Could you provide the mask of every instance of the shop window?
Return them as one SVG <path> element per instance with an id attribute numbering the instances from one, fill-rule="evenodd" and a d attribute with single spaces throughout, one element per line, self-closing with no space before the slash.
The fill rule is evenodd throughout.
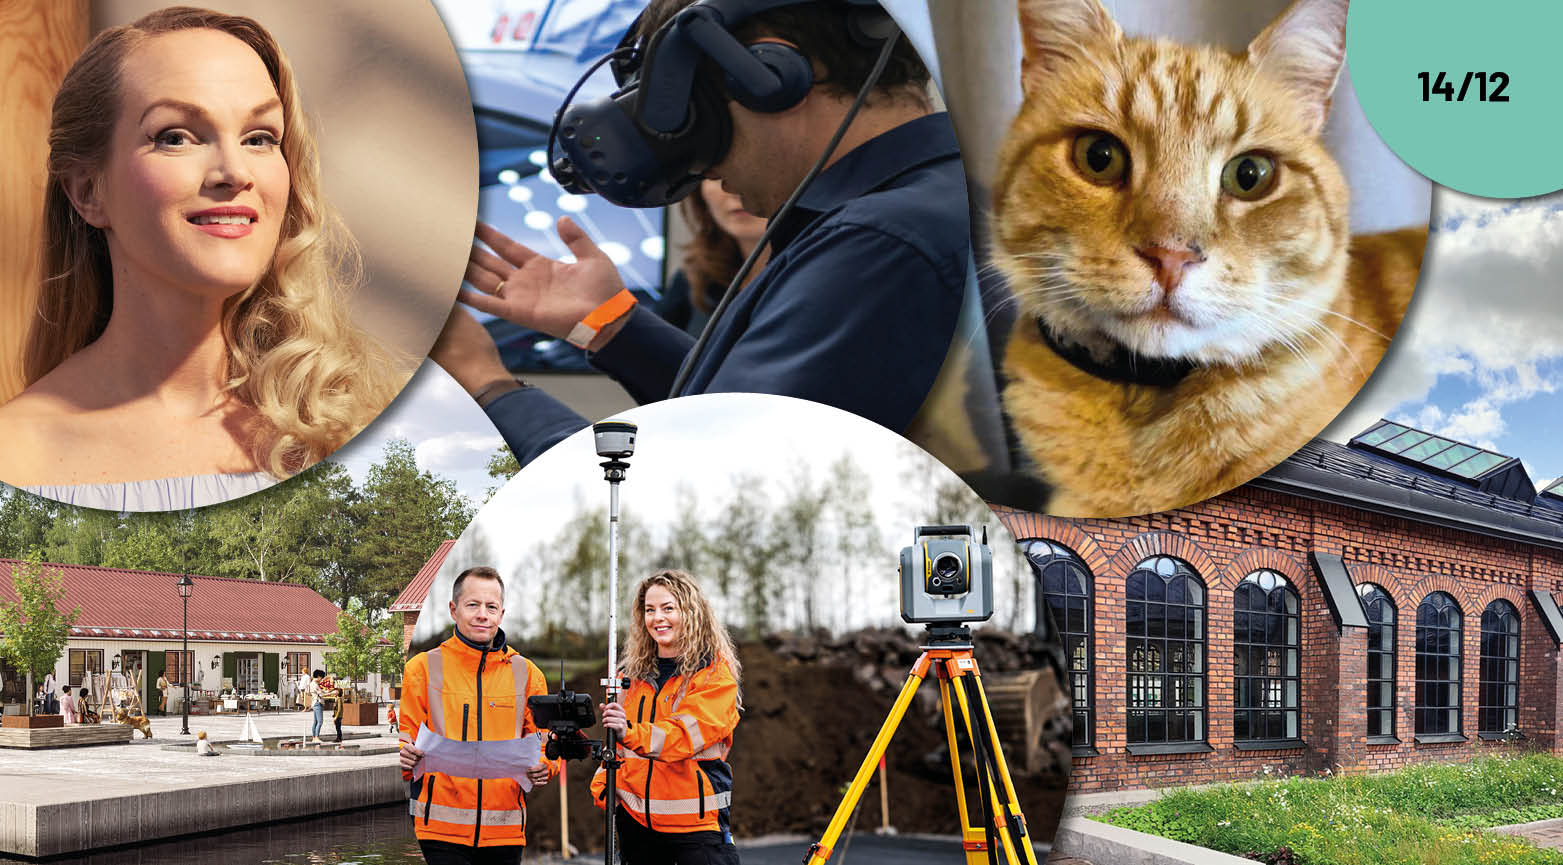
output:
<path id="1" fill-rule="evenodd" d="M 1205 651 L 1205 586 L 1187 563 L 1163 555 L 1142 561 L 1126 578 L 1127 740 L 1131 753 L 1206 750 Z"/>
<path id="2" fill-rule="evenodd" d="M 1234 672 L 1236 693 L 1233 737 L 1237 742 L 1291 744 L 1300 745 L 1299 720 L 1299 596 L 1284 577 L 1273 570 L 1261 569 L 1247 575 L 1234 591 Z"/>
<path id="3" fill-rule="evenodd" d="M 1506 600 L 1494 600 L 1483 612 L 1481 626 L 1480 678 L 1478 716 L 1478 733 L 1500 736 L 1517 730 L 1517 695 L 1519 680 L 1519 614 L 1515 607 Z"/>
<path id="4" fill-rule="evenodd" d="M 1066 547 L 1046 540 L 1023 541 L 1023 548 L 1038 583 L 1038 622 L 1044 613 L 1050 616 L 1066 652 L 1072 707 L 1072 746 L 1078 752 L 1087 751 L 1094 746 L 1094 703 L 1092 575 L 1079 557 Z"/>
<path id="5" fill-rule="evenodd" d="M 1423 741 L 1462 738 L 1461 686 L 1462 682 L 1461 658 L 1462 614 L 1454 599 L 1445 592 L 1436 592 L 1427 596 L 1418 607 L 1416 633 L 1415 734 Z"/>
<path id="6" fill-rule="evenodd" d="M 68 651 L 69 671 L 69 686 L 74 688 L 84 687 L 88 674 L 95 674 L 103 672 L 103 649 L 72 649 Z"/>
<path id="7" fill-rule="evenodd" d="M 1367 735 L 1372 739 L 1393 739 L 1396 735 L 1395 713 L 1396 705 L 1396 610 L 1387 593 L 1377 585 L 1365 583 L 1357 587 L 1368 624 L 1367 643 L 1366 705 L 1367 721 Z"/>

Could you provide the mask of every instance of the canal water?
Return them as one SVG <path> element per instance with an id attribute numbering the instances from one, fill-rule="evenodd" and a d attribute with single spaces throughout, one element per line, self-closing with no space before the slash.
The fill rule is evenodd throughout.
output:
<path id="1" fill-rule="evenodd" d="M 242 865 L 423 865 L 405 803 L 321 817 L 315 817 L 257 827 L 243 828 L 137 846 L 43 860 L 54 865 Z M 35 861 L 9 859 L 0 853 L 0 862 Z"/>

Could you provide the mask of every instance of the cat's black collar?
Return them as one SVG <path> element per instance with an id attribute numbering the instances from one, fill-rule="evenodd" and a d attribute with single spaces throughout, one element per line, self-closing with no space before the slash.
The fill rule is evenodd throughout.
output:
<path id="1" fill-rule="evenodd" d="M 1077 345 L 1064 345 L 1055 339 L 1039 317 L 1036 322 L 1038 332 L 1043 342 L 1060 357 L 1085 373 L 1109 382 L 1167 389 L 1176 385 L 1199 365 L 1192 361 L 1140 357 L 1121 346 L 1115 346 L 1112 355 L 1104 362 L 1096 360 L 1084 347 Z"/>

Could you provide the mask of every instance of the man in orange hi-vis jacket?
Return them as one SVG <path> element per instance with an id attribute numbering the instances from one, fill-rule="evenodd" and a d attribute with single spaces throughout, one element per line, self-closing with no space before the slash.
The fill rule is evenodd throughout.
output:
<path id="1" fill-rule="evenodd" d="M 526 702 L 528 697 L 548 693 L 545 677 L 536 666 L 507 646 L 499 626 L 503 616 L 503 582 L 494 568 L 474 567 L 462 572 L 454 583 L 450 608 L 456 624 L 455 635 L 434 649 L 416 656 L 406 663 L 400 721 L 403 740 L 400 759 L 404 779 L 413 782 L 413 769 L 425 754 L 412 745 L 421 724 L 444 738 L 462 741 L 513 739 L 539 733 Z M 428 865 L 514 865 L 520 861 L 525 841 L 526 807 L 519 783 L 511 779 L 470 779 L 430 771 L 410 785 L 411 813 L 421 849 Z M 533 785 L 545 784 L 563 769 L 562 761 L 545 761 L 527 772 Z"/>

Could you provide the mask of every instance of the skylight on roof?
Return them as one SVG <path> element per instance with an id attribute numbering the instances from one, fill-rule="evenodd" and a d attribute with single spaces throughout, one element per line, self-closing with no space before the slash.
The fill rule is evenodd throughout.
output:
<path id="1" fill-rule="evenodd" d="M 1351 445 L 1395 460 L 1460 478 L 1474 480 L 1490 471 L 1511 461 L 1510 457 L 1388 421 L 1383 421 L 1351 440 Z"/>

